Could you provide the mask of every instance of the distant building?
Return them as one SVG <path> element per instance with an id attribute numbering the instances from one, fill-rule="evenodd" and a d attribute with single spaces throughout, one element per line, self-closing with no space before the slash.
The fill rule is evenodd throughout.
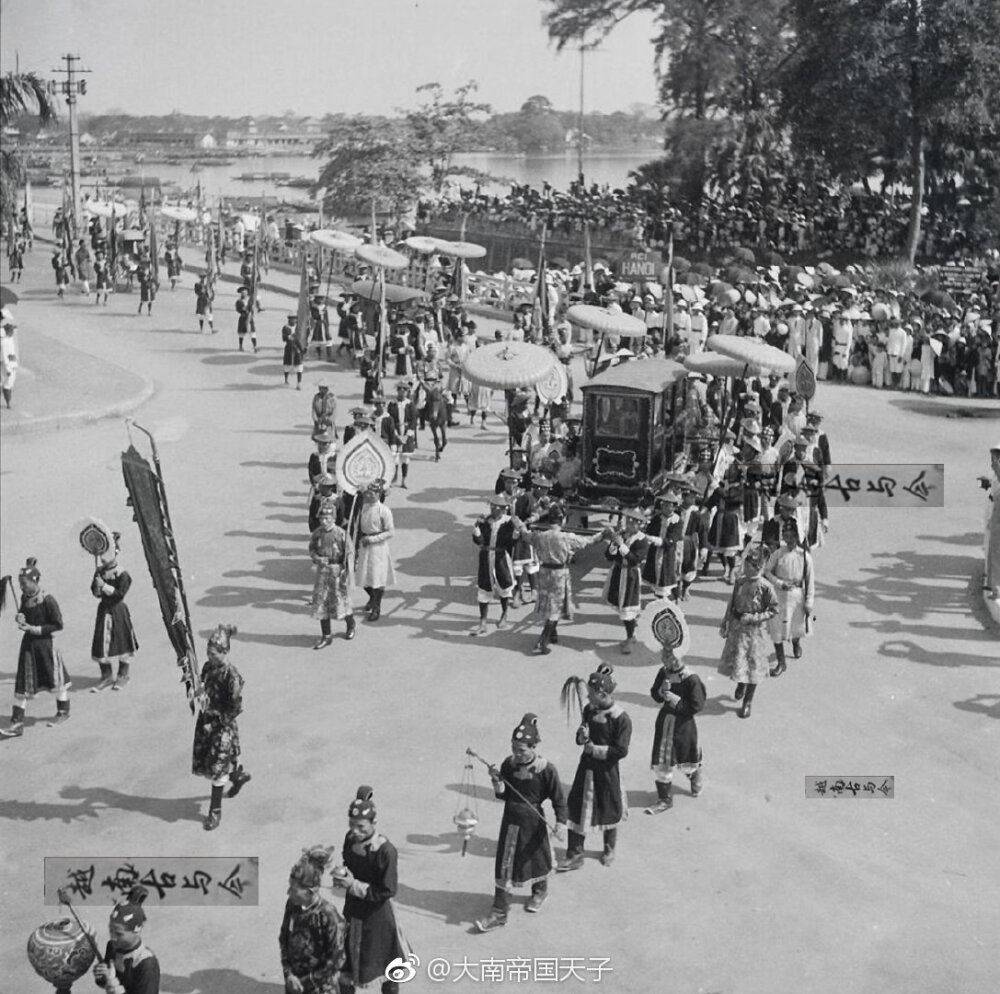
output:
<path id="1" fill-rule="evenodd" d="M 184 131 L 164 132 L 131 132 L 126 134 L 125 138 L 130 144 L 144 146 L 155 147 L 161 149 L 190 150 L 198 150 L 203 136 L 196 132 Z"/>
<path id="2" fill-rule="evenodd" d="M 260 129 L 255 120 L 250 120 L 245 131 L 230 131 L 226 133 L 225 146 L 227 150 L 263 153 L 276 152 L 298 152 L 310 154 L 321 136 L 320 123 L 314 118 L 306 118 L 296 123 L 294 127 L 283 121 L 266 130 Z"/>
<path id="3" fill-rule="evenodd" d="M 211 150 L 216 148 L 218 143 L 212 134 L 205 134 L 198 143 L 200 148 L 204 150 Z"/>

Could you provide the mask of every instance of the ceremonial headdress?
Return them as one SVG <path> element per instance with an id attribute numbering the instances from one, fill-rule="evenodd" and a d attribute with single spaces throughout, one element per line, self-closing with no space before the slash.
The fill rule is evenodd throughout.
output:
<path id="1" fill-rule="evenodd" d="M 356 418 L 364 416 L 368 414 L 367 408 L 358 406 L 351 409 L 349 413 L 351 414 Z"/>
<path id="2" fill-rule="evenodd" d="M 324 429 L 311 436 L 314 442 L 328 444 L 336 441 L 334 436 L 328 429 Z"/>
<path id="3" fill-rule="evenodd" d="M 319 393 L 324 393 L 329 391 L 329 386 L 326 384 L 319 384 L 317 388 Z"/>
<path id="4" fill-rule="evenodd" d="M 756 433 L 746 433 L 743 438 L 743 445 L 758 452 L 762 452 L 762 445 L 760 439 L 760 435 Z"/>
<path id="5" fill-rule="evenodd" d="M 534 747 L 540 740 L 540 736 L 537 724 L 537 716 L 532 713 L 526 713 L 512 733 L 512 741 L 519 742 L 529 747 Z"/>
<path id="6" fill-rule="evenodd" d="M 674 489 L 668 489 L 656 495 L 655 500 L 661 502 L 678 504 L 682 498 L 680 492 Z"/>
<path id="7" fill-rule="evenodd" d="M 497 506 L 508 507 L 508 500 L 506 495 L 491 494 L 487 499 L 487 503 L 491 506 Z"/>
<path id="8" fill-rule="evenodd" d="M 799 434 L 793 441 L 793 447 L 807 447 L 811 444 L 808 438 L 806 438 L 803 434 Z"/>
<path id="9" fill-rule="evenodd" d="M 366 492 L 379 494 L 380 495 L 384 493 L 386 488 L 386 481 L 381 477 L 370 482 L 366 488 Z"/>
<path id="10" fill-rule="evenodd" d="M 220 624 L 213 633 L 209 636 L 208 643 L 208 647 L 214 647 L 225 654 L 229 652 L 231 641 L 231 636 L 237 634 L 237 626 L 230 624 Z"/>
<path id="11" fill-rule="evenodd" d="M 608 664 L 602 664 L 588 677 L 587 686 L 590 688 L 609 695 L 613 693 L 617 685 L 613 677 L 613 667 Z"/>
<path id="12" fill-rule="evenodd" d="M 758 569 L 763 566 L 764 558 L 763 548 L 759 545 L 755 545 L 747 548 L 743 556 L 743 561 L 744 565 Z"/>
<path id="13" fill-rule="evenodd" d="M 779 508 L 795 510 L 800 506 L 799 502 L 796 497 L 790 494 L 783 494 L 776 499 L 776 506 Z"/>
<path id="14" fill-rule="evenodd" d="M 148 896 L 148 890 L 140 885 L 135 885 L 129 891 L 126 902 L 116 904 L 110 915 L 110 924 L 119 926 L 129 931 L 134 931 L 143 925 L 146 920 L 146 916 L 141 906 Z"/>
<path id="15" fill-rule="evenodd" d="M 553 487 L 553 481 L 542 476 L 532 477 L 531 486 L 534 488 L 548 490 Z"/>
<path id="16" fill-rule="evenodd" d="M 357 789 L 356 797 L 351 803 L 348 810 L 348 814 L 349 818 L 363 818 L 369 820 L 374 820 L 376 816 L 376 809 L 372 800 L 373 794 L 373 788 L 367 785 L 362 785 Z"/>
<path id="17" fill-rule="evenodd" d="M 745 434 L 752 435 L 759 435 L 761 430 L 761 424 L 757 419 L 750 417 L 744 417 L 741 422 L 741 425 Z"/>
<path id="18" fill-rule="evenodd" d="M 321 499 L 318 510 L 318 516 L 321 518 L 331 515 L 336 515 L 337 511 L 337 503 L 336 498 L 331 495 Z"/>
<path id="19" fill-rule="evenodd" d="M 327 487 L 336 486 L 336 481 L 335 477 L 328 473 L 325 473 L 317 478 L 316 483 L 317 487 Z"/>
<path id="20" fill-rule="evenodd" d="M 629 507 L 631 508 L 626 508 L 621 511 L 622 516 L 634 520 L 641 521 L 645 521 L 646 517 L 645 512 L 641 507 Z"/>
<path id="21" fill-rule="evenodd" d="M 290 882 L 305 888 L 312 889 L 320 886 L 323 874 L 333 857 L 334 848 L 317 846 L 303 851 L 302 855 L 292 868 L 289 877 Z"/>
<path id="22" fill-rule="evenodd" d="M 501 470 L 500 475 L 501 479 L 508 480 L 508 479 L 515 480 L 519 480 L 522 478 L 524 471 L 508 467 Z"/>
<path id="23" fill-rule="evenodd" d="M 19 578 L 24 578 L 36 583 L 40 580 L 40 572 L 37 567 L 37 560 L 33 557 L 28 557 L 25 564 L 19 571 Z"/>

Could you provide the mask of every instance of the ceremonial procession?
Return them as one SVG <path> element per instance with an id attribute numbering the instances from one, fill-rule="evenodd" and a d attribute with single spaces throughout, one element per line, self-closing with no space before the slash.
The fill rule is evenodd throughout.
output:
<path id="1" fill-rule="evenodd" d="M 998 988 L 1000 647 L 1000 10 L 984 0 L 895 0 L 852 17 L 827 5 L 541 0 L 402 6 L 248 0 L 237 19 L 186 0 L 170 15 L 197 26 L 121 48 L 157 11 L 116 1 L 109 26 L 64 0 L 18 1 L 0 11 L 2 71 L 0 529 L 0 807 L 7 902 L 0 938 L 0 990 L 135 994 L 305 994 L 594 985 L 616 992 L 989 992 Z M 169 95 L 134 83 L 169 79 Z"/>

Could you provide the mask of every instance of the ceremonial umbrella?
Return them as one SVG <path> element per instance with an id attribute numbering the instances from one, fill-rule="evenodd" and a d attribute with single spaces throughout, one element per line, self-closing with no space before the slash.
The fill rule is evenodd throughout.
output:
<path id="1" fill-rule="evenodd" d="M 359 244 L 354 251 L 357 258 L 374 266 L 384 269 L 403 269 L 409 265 L 409 260 L 405 255 L 383 246 L 368 244 Z"/>
<path id="2" fill-rule="evenodd" d="M 706 342 L 707 349 L 738 360 L 749 366 L 755 366 L 784 375 L 792 374 L 796 364 L 793 357 L 779 349 L 762 342 L 752 341 L 732 335 L 715 335 L 709 337 Z"/>
<path id="3" fill-rule="evenodd" d="M 487 253 L 486 247 L 474 243 L 462 241 L 450 241 L 435 239 L 437 249 L 440 253 L 461 259 L 476 259 L 485 257 Z"/>
<path id="4" fill-rule="evenodd" d="M 115 201 L 114 202 L 104 201 L 89 201 L 85 207 L 91 214 L 102 217 L 107 218 L 114 216 L 125 216 L 128 212 L 128 207 L 123 203 Z"/>
<path id="5" fill-rule="evenodd" d="M 593 377 L 608 334 L 620 338 L 644 338 L 648 331 L 645 322 L 631 315 L 611 311 L 594 305 L 578 304 L 568 308 L 566 318 L 573 324 L 590 330 L 600 335 L 600 342 L 595 354 L 589 375 Z"/>
<path id="6" fill-rule="evenodd" d="M 706 353 L 702 352 L 684 357 L 682 361 L 684 367 L 693 373 L 729 378 L 744 378 L 748 376 L 759 376 L 766 372 L 764 367 L 725 355 L 717 353 Z"/>
<path id="7" fill-rule="evenodd" d="M 439 240 L 428 236 L 413 236 L 406 238 L 402 243 L 413 250 L 423 254 L 431 254 L 440 251 L 439 244 Z"/>
<path id="8" fill-rule="evenodd" d="M 362 239 L 346 232 L 328 229 L 321 229 L 308 233 L 307 241 L 313 242 L 323 247 L 342 252 L 352 252 L 362 243 Z"/>
<path id="9" fill-rule="evenodd" d="M 182 206 L 166 206 L 161 208 L 160 214 L 164 217 L 179 222 L 192 222 L 196 220 L 198 215 L 194 209 Z"/>
<path id="10" fill-rule="evenodd" d="M 544 347 L 522 341 L 488 343 L 472 351 L 463 362 L 463 375 L 474 384 L 507 392 L 522 387 L 532 387 L 549 377 L 551 365 L 558 363 L 553 353 Z M 507 417 L 509 450 L 514 447 L 508 401 Z"/>
<path id="11" fill-rule="evenodd" d="M 384 285 L 386 303 L 394 305 L 407 303 L 417 300 L 427 299 L 429 295 L 424 291 L 417 288 L 395 284 L 388 283 Z M 358 280 L 351 284 L 350 292 L 367 299 L 374 300 L 378 291 L 377 282 L 372 280 Z"/>

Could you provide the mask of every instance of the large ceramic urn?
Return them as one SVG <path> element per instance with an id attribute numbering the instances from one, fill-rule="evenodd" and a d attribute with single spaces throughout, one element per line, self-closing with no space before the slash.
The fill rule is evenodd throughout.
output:
<path id="1" fill-rule="evenodd" d="M 96 935 L 87 922 L 82 922 L 86 932 L 72 919 L 66 918 L 40 925 L 30 936 L 27 945 L 28 959 L 37 974 L 56 988 L 57 994 L 69 994 L 72 984 L 89 970 L 96 957 L 90 940 Z"/>

